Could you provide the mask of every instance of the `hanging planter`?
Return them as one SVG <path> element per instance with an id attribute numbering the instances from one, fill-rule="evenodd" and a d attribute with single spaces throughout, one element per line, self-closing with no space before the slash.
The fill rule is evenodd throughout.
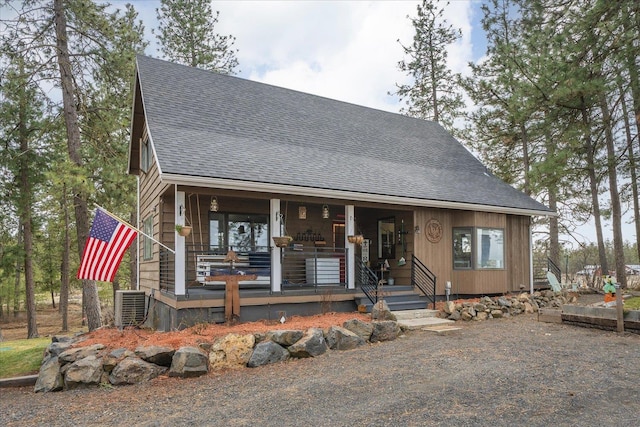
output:
<path id="1" fill-rule="evenodd" d="M 183 225 L 176 225 L 175 228 L 176 232 L 181 236 L 185 237 L 189 236 L 192 230 L 192 228 L 191 226 Z"/>
<path id="2" fill-rule="evenodd" d="M 291 236 L 283 236 L 277 237 L 273 236 L 272 238 L 274 242 L 277 247 L 287 247 L 293 239 Z"/>
<path id="3" fill-rule="evenodd" d="M 348 241 L 355 244 L 360 245 L 363 243 L 364 239 L 363 235 L 349 235 L 348 237 Z"/>

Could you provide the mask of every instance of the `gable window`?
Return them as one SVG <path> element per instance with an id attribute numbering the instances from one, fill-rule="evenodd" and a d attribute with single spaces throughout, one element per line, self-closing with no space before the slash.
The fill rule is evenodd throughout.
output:
<path id="1" fill-rule="evenodd" d="M 465 228 L 453 228 L 453 255 L 454 269 L 476 269 L 480 270 L 489 269 L 505 269 L 504 256 L 504 230 L 492 228 L 479 228 L 465 227 Z"/>
<path id="2" fill-rule="evenodd" d="M 144 236 L 143 253 L 143 260 L 151 260 L 153 257 L 153 240 L 148 237 Z M 153 236 L 153 216 L 150 216 L 144 220 L 143 225 L 143 233 L 149 236 Z"/>
<path id="3" fill-rule="evenodd" d="M 141 164 L 140 166 L 142 171 L 146 173 L 149 169 L 151 165 L 151 160 L 152 156 L 151 154 L 151 150 L 148 137 L 143 140 L 140 148 L 141 150 Z"/>
<path id="4" fill-rule="evenodd" d="M 269 241 L 268 216 L 256 214 L 242 214 L 216 213 L 210 212 L 210 250 L 220 253 L 226 253 L 227 250 L 232 249 L 237 252 L 267 252 L 269 248 Z"/>

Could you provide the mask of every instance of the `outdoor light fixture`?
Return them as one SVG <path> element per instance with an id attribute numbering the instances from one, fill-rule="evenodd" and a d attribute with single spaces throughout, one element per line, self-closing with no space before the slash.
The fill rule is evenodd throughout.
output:
<path id="1" fill-rule="evenodd" d="M 219 208 L 217 197 L 213 197 L 211 201 L 209 210 L 212 212 L 218 212 Z"/>
<path id="2" fill-rule="evenodd" d="M 324 219 L 328 219 L 330 216 L 329 208 L 328 205 L 324 204 L 322 208 L 322 218 Z"/>
<path id="3" fill-rule="evenodd" d="M 244 234 L 246 233 L 244 225 L 240 225 L 238 228 L 238 233 L 240 234 Z"/>
<path id="4" fill-rule="evenodd" d="M 414 228 L 415 234 L 420 234 L 421 231 L 420 226 L 415 226 L 415 230 Z"/>

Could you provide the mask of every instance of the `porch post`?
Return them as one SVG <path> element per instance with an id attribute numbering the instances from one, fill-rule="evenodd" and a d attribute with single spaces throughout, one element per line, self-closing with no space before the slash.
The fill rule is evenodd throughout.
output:
<path id="1" fill-rule="evenodd" d="M 175 235 L 175 268 L 174 275 L 175 295 L 185 295 L 185 246 L 185 237 L 179 235 L 177 231 L 174 231 Z M 185 225 L 185 192 L 181 191 L 177 191 L 177 184 L 175 187 L 175 225 Z"/>
<path id="2" fill-rule="evenodd" d="M 348 289 L 355 289 L 355 244 L 348 241 L 348 236 L 356 234 L 355 228 L 354 205 L 346 205 L 345 208 L 345 248 L 347 248 L 347 256 L 346 260 L 347 272 L 346 270 L 347 286 Z"/>
<path id="3" fill-rule="evenodd" d="M 272 241 L 268 244 L 272 247 L 271 254 L 271 290 L 274 292 L 280 292 L 281 290 L 282 268 L 281 263 L 281 248 L 274 245 Z M 276 237 L 281 236 L 281 226 L 280 203 L 280 199 L 270 199 L 270 219 L 269 224 L 271 236 Z"/>

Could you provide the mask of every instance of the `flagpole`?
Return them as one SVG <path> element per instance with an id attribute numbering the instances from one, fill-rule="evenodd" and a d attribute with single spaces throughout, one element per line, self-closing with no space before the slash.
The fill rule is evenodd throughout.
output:
<path id="1" fill-rule="evenodd" d="M 126 225 L 137 232 L 157 243 L 161 246 L 168 250 L 175 255 L 175 251 L 154 238 L 154 237 L 148 235 L 139 229 L 130 224 L 126 221 L 120 218 L 94 202 L 94 206 L 100 209 L 106 214 L 116 220 Z"/>

